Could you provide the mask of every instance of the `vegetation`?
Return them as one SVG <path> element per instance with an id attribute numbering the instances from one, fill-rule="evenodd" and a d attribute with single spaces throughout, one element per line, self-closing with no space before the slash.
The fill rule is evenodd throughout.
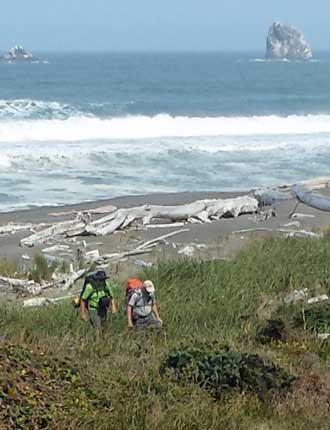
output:
<path id="1" fill-rule="evenodd" d="M 43 255 L 36 254 L 28 265 L 21 264 L 17 261 L 10 261 L 7 259 L 0 259 L 0 276 L 3 276 L 13 278 L 19 278 L 24 279 L 28 278 L 40 284 L 43 281 L 51 281 L 53 273 L 57 270 L 63 273 L 67 273 L 69 269 L 68 265 L 63 259 L 63 263 L 54 262 L 50 263 L 47 261 Z"/>
<path id="2" fill-rule="evenodd" d="M 283 305 L 282 296 L 296 289 L 308 288 L 310 295 L 330 293 L 330 281 L 328 265 L 330 258 L 330 244 L 327 238 L 319 240 L 274 239 L 252 242 L 232 260 L 204 262 L 187 259 L 176 261 L 161 261 L 157 267 L 146 270 L 141 276 L 154 280 L 161 314 L 165 324 L 162 331 L 136 332 L 127 328 L 122 305 L 119 315 L 111 319 L 106 330 L 98 335 L 86 324 L 81 321 L 70 303 L 37 309 L 0 308 L 0 414 L 1 430 L 21 428 L 28 429 L 142 429 L 146 428 L 168 430 L 178 429 L 279 430 L 328 430 L 330 415 L 330 373 L 328 363 L 330 356 L 330 343 L 321 342 L 314 336 L 315 328 L 330 332 L 330 319 L 321 312 L 322 324 L 317 326 L 318 315 L 313 314 L 313 324 L 309 324 L 309 314 L 301 304 Z M 283 376 L 295 375 L 295 381 L 284 390 L 267 390 L 270 397 L 260 396 L 259 390 L 249 389 L 252 385 L 243 379 L 238 384 L 239 389 L 230 390 L 222 389 L 221 384 L 210 384 L 215 371 L 220 381 L 229 369 L 219 370 L 219 356 L 224 363 L 239 367 L 243 359 L 254 357 L 254 377 L 271 368 L 272 381 L 280 387 Z M 195 354 L 196 350 L 203 351 L 198 360 L 189 358 L 184 372 L 187 377 L 177 377 L 169 371 L 164 373 L 159 370 L 171 353 Z M 212 356 L 217 364 L 202 381 L 186 373 L 191 364 L 210 362 Z M 277 321 L 277 330 L 285 329 L 285 336 L 276 336 L 275 341 L 260 342 L 257 336 L 270 321 Z M 116 291 L 117 299 L 123 304 L 123 289 L 120 285 Z"/>
<path id="3" fill-rule="evenodd" d="M 163 376 L 168 370 L 178 381 L 182 380 L 194 382 L 210 392 L 216 398 L 221 399 L 224 393 L 228 391 L 252 392 L 257 394 L 262 398 L 268 397 L 272 395 L 277 391 L 281 391 L 288 390 L 295 379 L 294 376 L 283 370 L 274 364 L 265 362 L 256 354 L 250 354 L 230 351 L 228 348 L 215 348 L 213 344 L 211 347 L 199 349 L 195 348 L 189 348 L 172 352 L 168 355 L 162 364 L 160 370 Z"/>

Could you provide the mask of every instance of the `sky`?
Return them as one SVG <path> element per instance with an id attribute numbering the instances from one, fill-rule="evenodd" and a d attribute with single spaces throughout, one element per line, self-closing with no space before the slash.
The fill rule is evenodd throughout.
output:
<path id="1" fill-rule="evenodd" d="M 273 21 L 277 21 L 290 23 L 302 31 L 314 50 L 330 50 L 330 27 L 328 23 L 330 14 L 330 4 L 329 0 L 177 0 L 15 0 L 0 0 L 0 50 L 4 51 L 17 44 L 35 51 L 264 51 L 267 31 Z"/>

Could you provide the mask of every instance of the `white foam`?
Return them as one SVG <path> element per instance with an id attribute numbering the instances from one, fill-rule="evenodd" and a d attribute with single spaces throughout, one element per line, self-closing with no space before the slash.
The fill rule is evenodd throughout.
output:
<path id="1" fill-rule="evenodd" d="M 143 116 L 130 116 L 118 118 L 101 119 L 93 117 L 71 117 L 65 120 L 53 119 L 3 121 L 0 122 L 0 142 L 49 141 L 85 141 L 111 139 L 139 139 L 169 137 L 231 136 L 258 136 L 281 135 L 307 135 L 321 133 L 330 133 L 330 115 L 312 115 L 300 116 L 294 115 L 286 117 L 272 116 L 238 117 L 185 117 L 181 116 L 173 117 L 167 114 L 161 114 L 153 117 Z"/>
<path id="2" fill-rule="evenodd" d="M 50 118 L 56 118 L 63 119 L 75 115 L 79 117 L 80 113 L 77 109 L 70 105 L 53 101 L 43 101 L 28 99 L 22 99 L 6 100 L 0 99 L 0 119 L 11 119 L 9 118 L 18 119 L 43 118 L 43 117 Z"/>

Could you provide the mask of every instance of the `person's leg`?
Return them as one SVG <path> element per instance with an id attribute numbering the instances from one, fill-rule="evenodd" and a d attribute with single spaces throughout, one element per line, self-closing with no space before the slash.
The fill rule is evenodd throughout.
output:
<path id="1" fill-rule="evenodd" d="M 144 319 L 146 319 L 145 325 L 151 326 L 157 328 L 161 328 L 161 322 L 155 317 L 153 313 Z"/>
<path id="2" fill-rule="evenodd" d="M 142 318 L 138 318 L 133 321 L 134 327 L 138 329 L 142 329 L 149 326 L 152 327 L 157 328 L 161 328 L 161 324 L 159 320 L 157 320 L 155 316 L 152 314 L 151 314 L 146 317 Z"/>
<path id="3" fill-rule="evenodd" d="M 101 326 L 104 327 L 106 325 L 107 321 L 107 313 L 106 313 L 100 317 L 101 322 Z"/>
<path id="4" fill-rule="evenodd" d="M 100 316 L 98 315 L 98 311 L 95 309 L 90 309 L 88 310 L 90 321 L 93 327 L 97 329 L 100 329 L 102 325 L 102 321 Z"/>

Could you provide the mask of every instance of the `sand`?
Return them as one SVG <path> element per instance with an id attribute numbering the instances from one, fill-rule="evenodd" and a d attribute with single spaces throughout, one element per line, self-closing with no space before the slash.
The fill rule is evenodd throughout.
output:
<path id="1" fill-rule="evenodd" d="M 255 215 L 244 215 L 234 219 L 224 219 L 204 224 L 188 224 L 184 227 L 190 230 L 167 240 L 167 244 L 158 246 L 152 254 L 143 256 L 133 257 L 118 263 L 109 268 L 115 278 L 122 279 L 139 270 L 137 260 L 155 263 L 161 258 L 176 258 L 180 256 L 179 252 L 188 245 L 193 251 L 194 257 L 205 259 L 213 259 L 228 258 L 239 250 L 250 240 L 251 236 L 267 236 L 276 234 L 276 229 L 280 228 L 297 229 L 313 231 L 320 231 L 330 224 L 330 213 L 317 210 L 304 205 L 300 204 L 296 212 L 312 215 L 314 217 L 298 219 L 301 226 L 283 227 L 287 224 L 298 220 L 289 218 L 296 204 L 295 200 L 278 203 L 273 207 L 276 215 L 267 221 L 255 222 Z M 53 223 L 70 218 L 70 216 L 52 217 L 49 213 L 77 210 L 85 210 L 107 205 L 114 205 L 118 207 L 132 207 L 147 204 L 178 205 L 206 198 L 228 198 L 246 194 L 247 192 L 228 193 L 220 192 L 193 192 L 189 193 L 157 194 L 138 196 L 131 196 L 62 207 L 45 207 L 28 210 L 0 214 L 0 226 L 9 222 L 22 223 Z M 77 242 L 70 245 L 74 253 L 81 245 L 82 239 L 86 240 L 89 250 L 98 249 L 101 255 L 107 253 L 129 250 L 138 242 L 142 240 L 148 240 L 179 229 L 180 228 L 152 229 L 137 229 L 133 228 L 103 237 L 93 237 L 77 238 Z M 19 246 L 20 239 L 29 235 L 29 232 L 25 231 L 21 233 L 0 236 L 0 257 L 23 262 L 22 255 L 32 256 L 39 253 L 42 249 L 51 245 L 45 244 L 32 248 L 23 248 Z M 234 232 L 243 229 L 262 229 L 263 227 L 274 231 L 244 233 L 238 234 Z M 330 195 L 329 189 L 324 189 L 322 193 Z"/>

